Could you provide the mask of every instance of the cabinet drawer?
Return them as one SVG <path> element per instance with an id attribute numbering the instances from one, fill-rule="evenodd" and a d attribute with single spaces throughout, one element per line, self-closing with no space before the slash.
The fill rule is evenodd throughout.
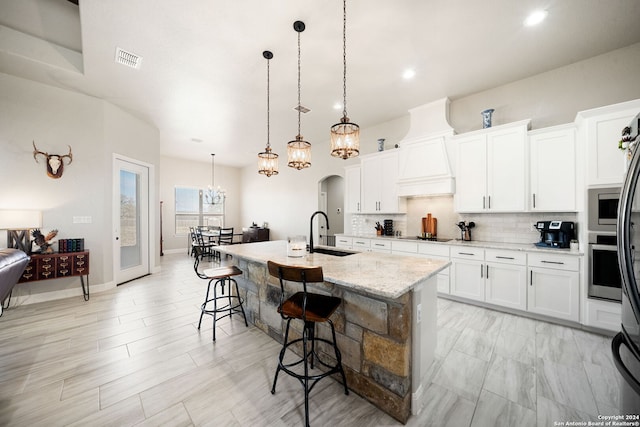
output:
<path id="1" fill-rule="evenodd" d="M 418 243 L 418 253 L 426 255 L 429 255 L 445 257 L 449 258 L 449 246 L 440 244 L 426 243 Z"/>
<path id="2" fill-rule="evenodd" d="M 392 241 L 391 244 L 392 251 L 395 252 L 416 253 L 418 253 L 418 243 L 409 241 Z"/>
<path id="3" fill-rule="evenodd" d="M 378 250 L 391 251 L 392 245 L 390 240 L 382 240 L 374 239 L 370 241 L 370 248 L 376 250 Z"/>
<path id="4" fill-rule="evenodd" d="M 336 246 L 339 247 L 351 247 L 353 243 L 353 238 L 350 237 L 336 236 Z"/>
<path id="5" fill-rule="evenodd" d="M 491 262 L 507 264 L 522 265 L 526 265 L 526 253 L 519 251 L 511 251 L 501 250 L 487 249 L 485 253 L 485 259 L 487 262 Z"/>
<path id="6" fill-rule="evenodd" d="M 470 259 L 482 261 L 484 260 L 484 249 L 480 248 L 460 246 L 452 246 L 451 249 L 450 256 L 453 258 Z"/>
<path id="7" fill-rule="evenodd" d="M 528 260 L 529 267 L 537 267 L 571 271 L 579 271 L 579 258 L 574 256 L 553 254 L 535 253 L 529 253 Z"/>
<path id="8" fill-rule="evenodd" d="M 368 248 L 370 247 L 370 243 L 371 241 L 369 239 L 353 238 L 353 247 L 356 248 Z"/>

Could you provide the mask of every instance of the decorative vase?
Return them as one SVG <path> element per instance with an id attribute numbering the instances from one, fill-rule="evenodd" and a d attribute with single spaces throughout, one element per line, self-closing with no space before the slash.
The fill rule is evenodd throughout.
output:
<path id="1" fill-rule="evenodd" d="M 384 151 L 384 143 L 385 139 L 378 139 L 378 150 L 379 152 Z"/>
<path id="2" fill-rule="evenodd" d="M 488 109 L 481 112 L 482 117 L 483 121 L 483 128 L 490 128 L 492 125 L 492 114 L 494 111 L 494 109 Z"/>

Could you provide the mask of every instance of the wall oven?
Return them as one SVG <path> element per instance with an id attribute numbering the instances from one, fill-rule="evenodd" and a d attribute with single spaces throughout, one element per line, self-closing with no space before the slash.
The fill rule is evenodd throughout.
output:
<path id="1" fill-rule="evenodd" d="M 616 235 L 589 233 L 589 279 L 588 296 L 591 298 L 598 298 L 620 302 L 622 295 L 622 282 L 618 264 L 617 240 Z"/>
<path id="2" fill-rule="evenodd" d="M 621 187 L 610 187 L 608 188 L 594 188 L 588 190 L 588 230 L 593 231 L 603 231 L 616 232 L 617 217 L 619 200 L 621 191 Z"/>

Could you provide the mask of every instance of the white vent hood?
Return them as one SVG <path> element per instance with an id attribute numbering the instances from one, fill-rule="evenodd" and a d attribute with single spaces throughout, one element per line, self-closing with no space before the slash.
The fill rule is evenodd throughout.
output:
<path id="1" fill-rule="evenodd" d="M 450 160 L 452 156 L 447 147 L 453 144 L 447 144 L 448 139 L 454 134 L 453 128 L 448 124 L 449 98 L 443 99 L 408 110 L 410 114 L 410 128 L 408 133 L 399 143 L 399 177 L 397 182 L 398 196 L 405 197 L 454 194 L 455 189 L 455 181 L 452 170 Z"/>

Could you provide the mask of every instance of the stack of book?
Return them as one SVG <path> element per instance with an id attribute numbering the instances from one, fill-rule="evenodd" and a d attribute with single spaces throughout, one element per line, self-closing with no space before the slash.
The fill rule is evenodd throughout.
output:
<path id="1" fill-rule="evenodd" d="M 58 239 L 58 252 L 62 253 L 67 252 L 77 252 L 84 251 L 84 238 L 77 238 L 73 239 Z"/>

